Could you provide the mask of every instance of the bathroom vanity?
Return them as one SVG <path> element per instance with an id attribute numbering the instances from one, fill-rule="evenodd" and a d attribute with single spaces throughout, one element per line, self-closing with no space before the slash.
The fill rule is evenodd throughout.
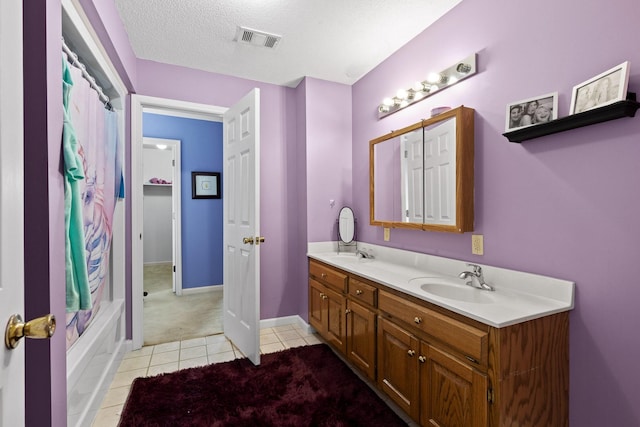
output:
<path id="1" fill-rule="evenodd" d="M 495 292 L 471 288 L 458 278 L 458 273 L 469 269 L 464 262 L 372 245 L 367 245 L 376 258 L 369 259 L 350 253 L 337 254 L 321 244 L 311 244 L 309 251 L 309 322 L 321 336 L 409 415 L 423 426 L 457 427 L 464 426 L 568 426 L 569 356 L 569 312 L 573 307 L 574 284 L 567 281 L 485 266 L 485 280 L 495 286 Z"/>

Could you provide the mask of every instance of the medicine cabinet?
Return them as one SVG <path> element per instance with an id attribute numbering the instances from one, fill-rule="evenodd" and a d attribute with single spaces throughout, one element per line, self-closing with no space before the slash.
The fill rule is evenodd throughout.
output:
<path id="1" fill-rule="evenodd" d="M 430 118 L 374 139 L 370 141 L 370 223 L 377 226 L 461 233 L 473 231 L 474 219 L 474 109 L 461 106 Z"/>

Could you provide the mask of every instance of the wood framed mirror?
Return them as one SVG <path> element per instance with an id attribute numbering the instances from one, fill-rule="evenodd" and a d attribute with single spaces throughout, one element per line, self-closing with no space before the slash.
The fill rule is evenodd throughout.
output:
<path id="1" fill-rule="evenodd" d="M 460 233 L 473 231 L 474 223 L 474 109 L 461 106 L 430 118 L 374 139 L 370 141 L 370 224 L 391 228 L 403 228 Z"/>

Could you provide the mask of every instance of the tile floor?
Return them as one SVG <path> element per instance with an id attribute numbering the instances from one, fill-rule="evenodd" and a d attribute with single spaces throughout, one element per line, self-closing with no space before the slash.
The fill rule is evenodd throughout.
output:
<path id="1" fill-rule="evenodd" d="M 137 377 L 152 376 L 198 366 L 227 361 L 243 357 L 241 353 L 228 341 L 224 335 L 213 335 L 202 338 L 198 338 L 150 346 L 128 353 L 124 357 L 107 394 L 104 399 L 93 423 L 93 427 L 113 427 L 117 425 L 132 382 Z M 296 325 L 287 325 L 261 329 L 260 348 L 262 354 L 274 352 L 294 347 L 316 344 L 321 342 L 317 337 Z"/>

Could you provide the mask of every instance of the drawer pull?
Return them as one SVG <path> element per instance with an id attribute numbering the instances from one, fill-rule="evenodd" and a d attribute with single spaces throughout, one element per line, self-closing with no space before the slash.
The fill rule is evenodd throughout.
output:
<path id="1" fill-rule="evenodd" d="M 327 274 L 325 273 L 321 273 L 321 278 L 325 279 L 327 278 Z"/>
<path id="2" fill-rule="evenodd" d="M 356 295 L 362 295 L 364 292 L 362 290 L 358 289 L 356 291 Z"/>
<path id="3" fill-rule="evenodd" d="M 350 309 L 346 309 L 345 312 L 346 316 L 347 315 L 351 313 L 351 310 Z"/>
<path id="4" fill-rule="evenodd" d="M 325 293 L 320 293 L 320 295 L 321 299 L 326 300 L 328 298 L 327 295 L 323 294 Z"/>
<path id="5" fill-rule="evenodd" d="M 419 362 L 421 363 L 425 363 L 427 359 L 426 358 L 425 356 L 420 355 L 418 358 Z"/>
<path id="6" fill-rule="evenodd" d="M 422 323 L 422 318 L 416 316 L 414 319 L 414 321 L 417 325 L 418 324 Z"/>
<path id="7" fill-rule="evenodd" d="M 475 359 L 467 355 L 465 355 L 465 358 L 471 362 L 477 364 L 479 364 L 478 360 Z"/>
<path id="8" fill-rule="evenodd" d="M 411 357 L 413 357 L 415 355 L 415 351 L 411 349 L 409 350 L 408 350 L 407 354 Z"/>

